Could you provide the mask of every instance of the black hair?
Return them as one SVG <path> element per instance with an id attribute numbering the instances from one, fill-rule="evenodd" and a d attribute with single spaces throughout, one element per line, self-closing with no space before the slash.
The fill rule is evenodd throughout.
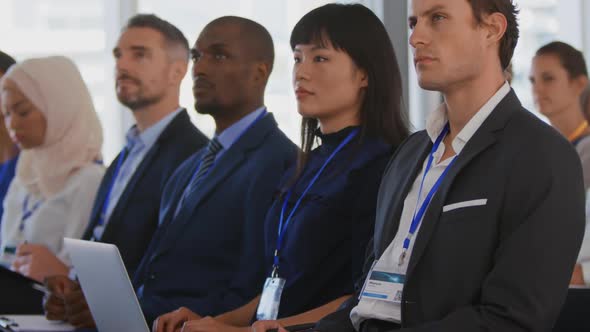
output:
<path id="1" fill-rule="evenodd" d="M 360 112 L 361 120 L 361 137 L 370 136 L 378 138 L 394 146 L 398 146 L 408 135 L 408 130 L 402 108 L 402 79 L 392 43 L 383 24 L 373 12 L 361 4 L 340 4 L 334 3 L 322 6 L 311 11 L 301 18 L 292 31 L 290 42 L 291 47 L 294 51 L 296 45 L 316 43 L 323 46 L 329 43 L 337 50 L 347 53 L 351 58 L 357 67 L 365 71 L 368 76 L 368 84 Z M 319 124 L 318 119 L 303 117 L 301 131 L 302 151 L 298 164 L 298 174 L 303 168 L 314 143 Z"/>
<path id="2" fill-rule="evenodd" d="M 269 75 L 272 70 L 274 63 L 274 45 L 273 40 L 268 30 L 260 24 L 252 20 L 237 16 L 224 16 L 214 20 L 207 24 L 206 28 L 218 24 L 234 24 L 240 27 L 240 37 L 247 42 L 251 50 L 251 54 L 257 61 L 261 61 L 265 63 L 269 66 Z"/>
<path id="3" fill-rule="evenodd" d="M 15 59 L 13 58 L 9 55 L 1 51 L 0 52 L 0 72 L 2 73 L 6 73 L 9 68 L 16 63 Z"/>
<path id="4" fill-rule="evenodd" d="M 588 72 L 583 53 L 565 42 L 555 41 L 541 47 L 536 53 L 536 56 L 547 55 L 555 55 L 567 72 L 570 79 L 574 79 L 580 76 L 588 76 Z"/>

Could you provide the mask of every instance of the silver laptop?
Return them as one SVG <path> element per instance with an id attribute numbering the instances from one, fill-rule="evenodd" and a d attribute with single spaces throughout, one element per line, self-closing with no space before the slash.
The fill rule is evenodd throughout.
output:
<path id="1" fill-rule="evenodd" d="M 66 249 L 69 254 L 95 322 L 99 331 L 128 331 L 149 332 L 149 330 L 131 282 L 117 247 L 110 244 L 101 243 L 65 238 L 64 243 Z"/>

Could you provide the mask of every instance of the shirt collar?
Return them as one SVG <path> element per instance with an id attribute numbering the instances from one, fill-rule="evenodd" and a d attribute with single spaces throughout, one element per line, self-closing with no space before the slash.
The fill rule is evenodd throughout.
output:
<path id="1" fill-rule="evenodd" d="M 248 129 L 251 124 L 262 114 L 266 112 L 266 108 L 267 107 L 263 106 L 245 116 L 241 119 L 226 129 L 216 136 L 217 139 L 222 146 L 224 150 L 229 149 L 241 135 L 244 131 Z"/>
<path id="2" fill-rule="evenodd" d="M 153 146 L 160 135 L 168 125 L 184 108 L 178 108 L 178 109 L 162 118 L 158 122 L 151 126 L 147 128 L 141 133 L 135 124 L 128 131 L 126 135 L 127 147 L 149 147 Z"/>
<path id="3" fill-rule="evenodd" d="M 457 134 L 452 143 L 453 149 L 457 155 L 460 153 L 467 143 L 487 118 L 501 101 L 510 91 L 510 85 L 506 81 L 503 86 L 488 100 L 468 122 L 461 131 Z M 448 121 L 446 105 L 443 103 L 434 111 L 428 116 L 426 126 L 426 131 L 433 142 L 435 142 Z"/>

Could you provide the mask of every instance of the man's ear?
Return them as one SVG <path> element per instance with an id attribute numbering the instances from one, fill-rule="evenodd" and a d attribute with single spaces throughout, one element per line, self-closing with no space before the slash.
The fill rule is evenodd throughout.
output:
<path id="1" fill-rule="evenodd" d="M 267 83 L 271 72 L 271 68 L 269 64 L 265 62 L 257 62 L 255 66 L 255 71 L 254 80 L 257 82 L 261 82 L 265 85 Z"/>
<path id="2" fill-rule="evenodd" d="M 486 30 L 486 38 L 489 43 L 492 44 L 500 43 L 501 40 L 505 34 L 507 29 L 507 20 L 505 16 L 500 13 L 497 12 L 486 15 L 483 19 L 483 25 Z"/>
<path id="3" fill-rule="evenodd" d="M 187 61 L 180 60 L 176 60 L 171 63 L 170 77 L 169 77 L 171 81 L 172 82 L 176 84 L 181 84 L 180 83 L 186 75 L 188 69 L 188 65 Z"/>

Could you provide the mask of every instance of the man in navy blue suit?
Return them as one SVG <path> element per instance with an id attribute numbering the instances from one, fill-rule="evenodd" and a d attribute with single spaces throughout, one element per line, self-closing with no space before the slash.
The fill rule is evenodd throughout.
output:
<path id="1" fill-rule="evenodd" d="M 133 276 L 158 224 L 159 204 L 166 183 L 178 166 L 191 155 L 206 145 L 209 140 L 191 122 L 186 110 L 179 106 L 180 85 L 188 68 L 189 53 L 188 42 L 180 30 L 173 25 L 153 15 L 138 15 L 130 19 L 113 52 L 116 63 L 116 90 L 119 101 L 131 110 L 136 122 L 126 135 L 126 146 L 108 169 L 100 187 L 91 216 L 91 222 L 84 236 L 85 239 L 92 239 L 114 244 L 118 246 L 129 274 Z"/>
<path id="2" fill-rule="evenodd" d="M 167 181 L 179 165 L 191 155 L 207 144 L 208 139 L 191 123 L 186 110 L 179 106 L 180 84 L 188 69 L 189 54 L 189 44 L 180 30 L 168 22 L 153 15 L 138 15 L 131 18 L 124 29 L 113 51 L 116 64 L 116 92 L 119 101 L 131 110 L 136 122 L 126 135 L 127 144 L 108 169 L 99 188 L 84 239 L 99 241 L 117 245 L 130 276 L 134 274 L 158 224 L 160 201 Z M 55 295 L 60 298 L 63 294 L 59 290 L 68 287 L 72 288 L 70 302 L 84 309 L 80 315 L 51 315 L 56 311 L 64 311 L 63 305 L 64 301 L 54 297 L 46 302 L 48 317 L 71 320 L 76 326 L 92 319 L 78 285 L 63 278 L 55 278 L 50 287 L 58 290 Z"/>
<path id="3" fill-rule="evenodd" d="M 256 22 L 238 17 L 223 17 L 210 22 L 200 34 L 192 51 L 195 106 L 198 112 L 211 115 L 216 123 L 216 133 L 210 144 L 183 163 L 168 182 L 163 196 L 159 227 L 135 276 L 134 284 L 147 321 L 151 323 L 159 315 L 184 306 L 202 315 L 216 315 L 241 306 L 256 296 L 264 280 L 263 253 L 263 223 L 283 170 L 296 158 L 296 147 L 279 129 L 273 117 L 264 106 L 264 91 L 273 66 L 274 55 L 272 38 L 266 29 Z"/>
<path id="4" fill-rule="evenodd" d="M 264 106 L 264 91 L 273 66 L 274 56 L 273 42 L 267 30 L 256 22 L 238 17 L 222 17 L 208 24 L 201 33 L 191 53 L 193 62 L 193 90 L 196 100 L 195 106 L 198 112 L 211 115 L 216 123 L 216 133 L 208 146 L 187 159 L 177 170 L 166 185 L 161 204 L 159 226 L 135 274 L 134 285 L 148 324 L 162 314 L 184 306 L 202 315 L 215 315 L 238 307 L 255 297 L 264 282 L 263 249 L 263 222 L 283 171 L 296 157 L 296 147 L 278 128 L 276 121 Z"/>

